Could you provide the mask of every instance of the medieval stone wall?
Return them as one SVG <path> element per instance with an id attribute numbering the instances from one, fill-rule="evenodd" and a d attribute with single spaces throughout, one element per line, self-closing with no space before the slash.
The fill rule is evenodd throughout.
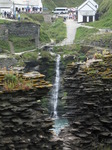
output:
<path id="1" fill-rule="evenodd" d="M 10 36 L 23 37 L 33 37 L 31 38 L 35 39 L 35 46 L 38 47 L 39 43 L 39 39 L 40 25 L 29 22 L 10 22 L 12 23 L 4 24 L 0 25 L 0 39 L 4 40 L 8 40 L 9 35 Z"/>

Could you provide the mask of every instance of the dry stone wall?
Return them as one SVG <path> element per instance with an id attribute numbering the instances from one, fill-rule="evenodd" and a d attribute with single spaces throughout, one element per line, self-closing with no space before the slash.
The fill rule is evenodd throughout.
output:
<path id="1" fill-rule="evenodd" d="M 36 35 L 38 35 L 40 25 L 35 24 L 30 22 L 12 22 L 14 23 L 6 24 L 6 26 L 8 29 L 9 36 L 10 35 L 14 35 L 20 37 L 24 37 L 31 36 L 35 38 Z"/>
<path id="2" fill-rule="evenodd" d="M 13 22 L 9 23 L 0 25 L 0 39 L 3 40 L 8 40 L 9 36 L 22 37 L 33 37 L 31 38 L 35 39 L 35 44 L 37 48 L 39 44 L 39 37 L 40 29 L 40 25 L 34 23 L 28 22 Z"/>

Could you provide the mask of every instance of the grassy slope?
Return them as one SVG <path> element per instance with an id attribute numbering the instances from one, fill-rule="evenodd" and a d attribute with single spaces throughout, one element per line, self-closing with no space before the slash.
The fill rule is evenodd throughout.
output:
<path id="1" fill-rule="evenodd" d="M 99 12 L 101 15 L 100 20 L 93 23 L 88 24 L 98 28 L 111 28 L 112 30 L 112 0 L 103 0 L 101 4 L 100 3 Z"/>
<path id="2" fill-rule="evenodd" d="M 42 0 L 43 6 L 49 9 L 49 10 L 53 10 L 56 6 L 56 5 L 53 0 Z"/>
<path id="3" fill-rule="evenodd" d="M 57 6 L 62 7 L 60 6 L 71 7 L 77 7 L 83 3 L 84 2 L 86 1 L 84 0 L 42 0 L 43 2 L 44 7 L 46 7 L 51 10 L 55 8 Z M 99 3 L 99 4 L 104 0 L 97 0 L 95 1 Z"/>
<path id="4" fill-rule="evenodd" d="M 76 35 L 76 39 L 75 40 L 76 44 L 78 42 L 80 42 L 84 40 L 90 40 L 93 34 L 99 31 L 98 30 L 98 29 L 93 28 L 91 29 L 86 28 L 82 27 L 78 28 Z"/>
<path id="5" fill-rule="evenodd" d="M 46 31 L 50 38 L 56 41 L 56 43 L 57 43 L 61 41 L 65 38 L 66 38 L 66 26 L 63 22 L 63 20 L 64 19 L 60 18 L 58 19 L 52 24 L 50 26 L 47 31 Z"/>

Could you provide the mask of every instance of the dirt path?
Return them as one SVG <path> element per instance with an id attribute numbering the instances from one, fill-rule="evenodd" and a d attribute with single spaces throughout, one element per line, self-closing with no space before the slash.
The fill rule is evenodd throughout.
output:
<path id="1" fill-rule="evenodd" d="M 67 38 L 65 39 L 61 42 L 56 45 L 59 46 L 69 45 L 73 44 L 75 39 L 77 28 L 82 27 L 90 29 L 94 27 L 83 25 L 85 24 L 76 23 L 78 22 L 71 19 L 67 19 L 65 23 L 66 24 L 67 32 Z"/>
<path id="2" fill-rule="evenodd" d="M 67 28 L 67 38 L 62 41 L 61 43 L 57 44 L 57 46 L 61 46 L 73 44 L 75 37 L 77 29 L 77 28 L 81 26 L 81 25 L 77 23 L 77 22 L 71 19 L 67 19 L 65 23 Z"/>

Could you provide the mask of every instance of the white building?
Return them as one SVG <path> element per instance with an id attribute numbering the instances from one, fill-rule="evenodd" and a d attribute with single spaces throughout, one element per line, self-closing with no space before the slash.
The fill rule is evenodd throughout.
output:
<path id="1" fill-rule="evenodd" d="M 43 6 L 41 0 L 12 0 L 16 9 L 18 8 L 19 9 L 22 11 L 24 11 L 26 9 L 30 8 L 32 12 L 33 8 L 34 8 L 38 10 L 42 10 L 41 11 L 43 10 Z"/>
<path id="2" fill-rule="evenodd" d="M 93 0 L 86 0 L 82 5 L 78 7 L 78 22 L 94 22 L 95 20 L 95 16 L 98 8 L 98 4 Z"/>
<path id="3" fill-rule="evenodd" d="M 9 0 L 0 0 L 0 12 L 5 11 L 10 11 L 10 10 L 12 6 L 12 2 Z"/>
<path id="4" fill-rule="evenodd" d="M 43 6 L 41 0 L 0 0 L 0 11 L 1 13 L 4 9 L 4 11 L 8 11 L 19 10 L 20 8 L 20 11 L 25 11 L 25 10 L 30 8 L 31 12 L 35 7 L 35 9 L 40 11 L 41 10 L 42 11 L 43 10 Z"/>

